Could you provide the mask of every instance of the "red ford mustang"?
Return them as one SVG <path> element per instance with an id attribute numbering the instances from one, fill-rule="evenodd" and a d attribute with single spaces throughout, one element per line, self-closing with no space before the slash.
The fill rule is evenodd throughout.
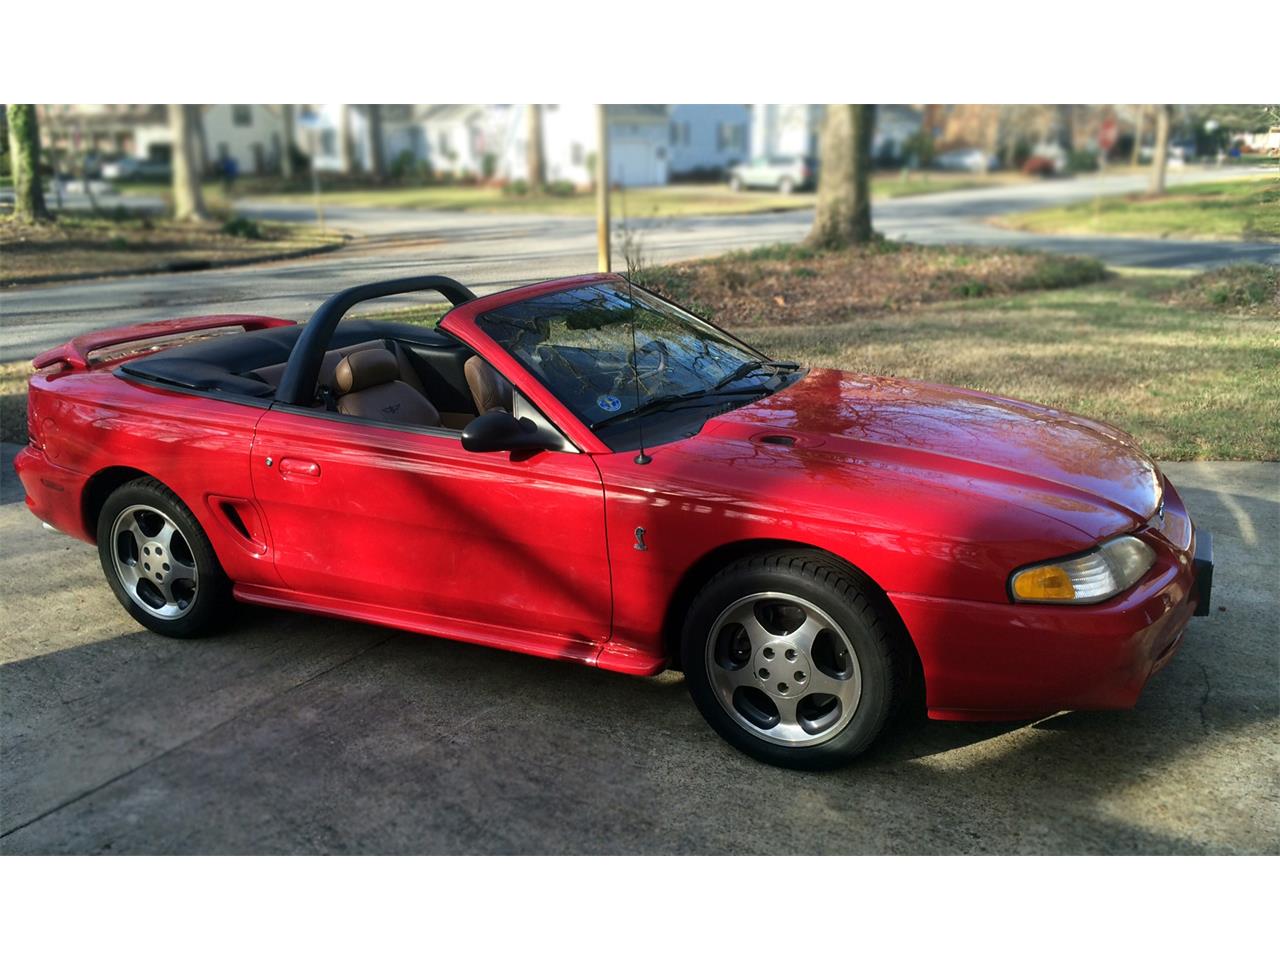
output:
<path id="1" fill-rule="evenodd" d="M 1196 531 L 1174 487 L 1123 432 L 1052 409 L 965 390 L 778 362 L 667 301 L 610 274 L 541 283 L 477 299 L 457 282 L 436 276 L 372 284 L 336 293 L 305 325 L 257 316 L 196 317 L 89 334 L 37 357 L 30 387 L 29 443 L 16 460 L 31 511 L 55 528 L 98 545 L 105 577 L 130 614 L 153 631 L 186 638 L 213 629 L 231 600 L 313 611 L 643 675 L 678 666 L 707 721 L 733 745 L 765 761 L 799 767 L 834 766 L 867 748 L 911 689 L 922 689 L 934 719 L 1022 719 L 1065 709 L 1130 708 L 1149 677 L 1171 658 L 1193 613 L 1207 613 L 1212 569 L 1210 537 Z M 438 290 L 454 304 L 437 328 L 343 317 L 357 302 L 418 290 Z"/>

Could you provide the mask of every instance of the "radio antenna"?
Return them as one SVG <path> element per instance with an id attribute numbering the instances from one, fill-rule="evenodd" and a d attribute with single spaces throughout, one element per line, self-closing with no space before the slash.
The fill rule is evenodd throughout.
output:
<path id="1" fill-rule="evenodd" d="M 635 407 L 639 408 L 641 401 L 637 358 L 636 323 L 636 304 L 632 278 L 632 274 L 638 262 L 629 232 L 630 227 L 626 212 L 625 186 L 620 192 L 621 209 L 624 237 L 624 253 L 627 265 L 626 277 L 629 308 L 630 331 L 632 347 L 630 357 L 635 397 Z M 639 449 L 633 461 L 638 465 L 648 465 L 653 459 L 646 453 L 643 434 L 643 416 L 636 417 Z"/>

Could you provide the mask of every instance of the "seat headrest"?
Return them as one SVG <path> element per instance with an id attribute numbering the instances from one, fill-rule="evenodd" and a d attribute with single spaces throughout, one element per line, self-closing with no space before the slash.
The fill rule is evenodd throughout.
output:
<path id="1" fill-rule="evenodd" d="M 399 365 L 395 356 L 386 348 L 369 348 L 350 354 L 342 359 L 337 365 L 334 376 L 335 385 L 339 394 L 347 394 L 394 381 L 399 378 Z"/>

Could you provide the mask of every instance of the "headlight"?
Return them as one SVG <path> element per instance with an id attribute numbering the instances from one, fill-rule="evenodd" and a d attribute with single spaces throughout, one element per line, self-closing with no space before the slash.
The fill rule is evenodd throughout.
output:
<path id="1" fill-rule="evenodd" d="M 1155 553 L 1147 544 L 1132 536 L 1124 535 L 1105 542 L 1089 553 L 1071 559 L 1054 561 L 1024 568 L 1014 573 L 1010 581 L 1010 591 L 1016 601 L 1050 603 L 1096 603 L 1121 593 L 1139 580 L 1154 563 Z"/>

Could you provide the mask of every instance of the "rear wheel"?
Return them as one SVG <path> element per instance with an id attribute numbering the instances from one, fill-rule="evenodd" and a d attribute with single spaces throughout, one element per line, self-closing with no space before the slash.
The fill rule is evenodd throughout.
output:
<path id="1" fill-rule="evenodd" d="M 794 190 L 794 181 L 788 177 L 783 177 L 779 183 L 779 192 L 784 195 L 790 195 Z"/>
<path id="2" fill-rule="evenodd" d="M 848 567 L 817 551 L 769 554 L 745 559 L 725 569 L 705 586 L 692 604 L 682 639 L 683 664 L 693 699 L 712 727 L 734 746 L 759 760 L 783 766 L 814 769 L 843 765 L 867 748 L 882 730 L 898 697 L 903 671 L 895 653 L 901 649 L 893 620 Z"/>
<path id="3" fill-rule="evenodd" d="M 743 182 L 741 178 L 735 175 L 730 178 L 729 184 L 732 191 L 741 191 L 743 187 Z"/>
<path id="4" fill-rule="evenodd" d="M 99 516 L 97 534 L 99 552 L 103 570 L 117 598 L 134 619 L 155 632 L 174 637 L 192 637 L 208 632 L 220 619 L 230 605 L 229 584 L 207 538 L 190 511 L 172 491 L 153 479 L 138 479 L 121 486 L 108 497 Z"/>

